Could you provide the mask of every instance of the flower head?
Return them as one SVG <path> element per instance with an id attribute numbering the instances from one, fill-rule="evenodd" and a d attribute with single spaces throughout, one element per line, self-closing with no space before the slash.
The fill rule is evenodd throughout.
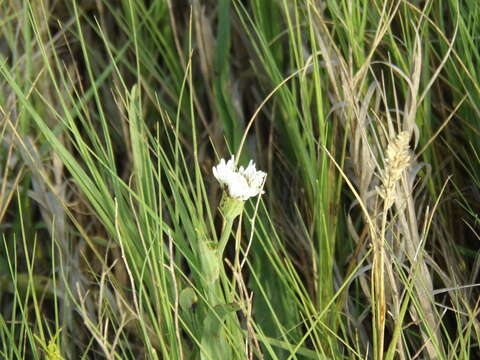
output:
<path id="1" fill-rule="evenodd" d="M 212 169 L 215 177 L 223 188 L 224 187 L 227 191 L 229 196 L 235 199 L 244 201 L 261 193 L 263 193 L 262 186 L 265 178 L 267 174 L 262 171 L 257 171 L 254 163 L 251 160 L 246 168 L 242 166 L 237 170 L 234 156 L 232 155 L 231 159 L 226 162 L 223 158 L 217 166 Z"/>
<path id="2" fill-rule="evenodd" d="M 395 198 L 395 193 L 396 185 L 401 179 L 403 174 L 411 164 L 413 159 L 412 153 L 409 146 L 410 136 L 409 132 L 403 131 L 398 134 L 395 139 L 392 139 L 388 145 L 385 160 L 385 168 L 381 173 L 382 186 L 377 188 L 377 191 L 384 200 L 387 209 L 393 205 Z"/>

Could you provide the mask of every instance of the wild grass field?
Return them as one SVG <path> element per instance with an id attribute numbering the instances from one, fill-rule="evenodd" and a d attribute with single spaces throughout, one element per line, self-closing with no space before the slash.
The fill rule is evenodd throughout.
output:
<path id="1" fill-rule="evenodd" d="M 473 0 L 0 0 L 0 359 L 159 359 L 184 360 L 287 359 L 457 360 L 480 359 L 480 2 Z"/>

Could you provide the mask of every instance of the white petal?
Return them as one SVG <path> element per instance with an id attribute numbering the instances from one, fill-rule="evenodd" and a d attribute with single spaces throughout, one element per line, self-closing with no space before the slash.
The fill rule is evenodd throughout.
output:
<path id="1" fill-rule="evenodd" d="M 235 158 L 232 154 L 231 159 L 226 162 L 223 158 L 218 165 L 212 169 L 214 175 L 221 185 L 226 187 L 229 195 L 234 198 L 242 200 L 247 200 L 248 198 L 256 196 L 263 192 L 261 188 L 267 174 L 261 171 L 257 171 L 254 163 L 251 159 L 246 169 L 242 165 L 237 171 L 235 163 Z"/>

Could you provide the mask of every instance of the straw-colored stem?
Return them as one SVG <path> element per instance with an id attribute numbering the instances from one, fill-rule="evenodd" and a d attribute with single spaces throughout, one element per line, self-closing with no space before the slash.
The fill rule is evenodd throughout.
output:
<path id="1" fill-rule="evenodd" d="M 373 292 L 375 299 L 375 318 L 377 335 L 376 338 L 376 360 L 383 360 L 384 347 L 385 319 L 386 310 L 385 291 L 385 278 L 384 274 L 385 262 L 385 250 L 384 246 L 385 242 L 385 236 L 388 208 L 388 204 L 384 203 L 384 207 L 382 217 L 381 230 L 378 238 L 376 239 L 374 249 L 374 292 Z"/>

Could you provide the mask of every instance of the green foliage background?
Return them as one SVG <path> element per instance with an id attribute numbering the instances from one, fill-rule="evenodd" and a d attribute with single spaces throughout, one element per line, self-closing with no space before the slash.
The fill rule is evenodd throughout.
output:
<path id="1" fill-rule="evenodd" d="M 11 359 L 475 359 L 480 357 L 479 289 L 480 120 L 480 2 L 473 0 L 415 1 L 385 0 L 99 0 L 53 1 L 0 0 L 0 358 Z M 268 174 L 264 196 L 246 201 L 242 215 L 229 226 L 220 209 L 222 193 L 212 174 L 212 166 L 236 153 L 243 166 L 251 159 Z M 379 192 L 389 165 L 389 147 L 400 132 L 409 134 L 412 159 L 396 189 L 392 208 L 383 205 Z M 216 270 L 209 261 L 222 234 L 229 240 Z M 220 275 L 212 286 L 215 271 Z"/>

